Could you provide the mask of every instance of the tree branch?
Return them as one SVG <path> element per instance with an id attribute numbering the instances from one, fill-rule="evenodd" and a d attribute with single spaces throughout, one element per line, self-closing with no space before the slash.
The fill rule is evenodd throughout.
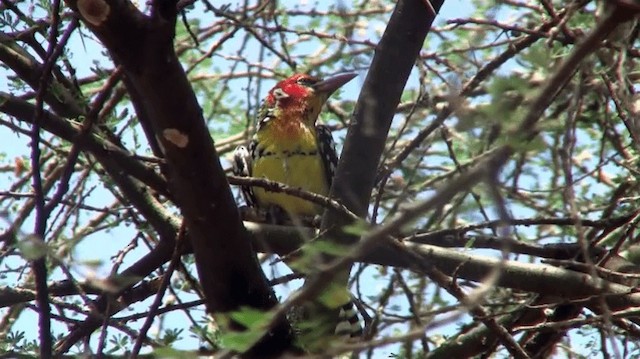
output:
<path id="1" fill-rule="evenodd" d="M 237 310 L 244 306 L 267 310 L 276 305 L 277 300 L 262 271 L 243 228 L 236 205 L 195 96 L 173 48 L 177 11 L 175 2 L 155 2 L 151 16 L 144 15 L 129 1 L 88 0 L 84 1 L 68 1 L 70 5 L 106 47 L 117 64 L 122 66 L 127 80 L 125 84 L 145 101 L 141 105 L 165 155 L 169 177 L 169 189 L 186 222 L 209 312 L 218 315 Z M 278 354 L 292 347 L 291 329 L 284 318 L 280 318 L 277 325 L 247 354 Z M 244 326 L 230 319 L 228 330 L 243 330 Z"/>
<path id="2" fill-rule="evenodd" d="M 365 218 L 380 159 L 385 146 L 388 133 L 405 85 L 436 14 L 426 7 L 424 2 L 417 0 L 401 0 L 397 4 L 377 48 L 355 108 L 354 115 L 349 127 L 344 147 L 329 196 L 335 199 L 361 218 Z M 326 237 L 337 243 L 355 243 L 358 237 L 344 233 L 342 227 L 353 222 L 352 218 L 347 217 L 334 210 L 328 210 L 323 217 L 321 228 Z M 304 286 L 327 285 L 337 276 L 336 281 L 347 284 L 351 266 L 347 265 L 338 272 L 321 274 L 322 280 L 310 277 Z M 323 311 L 328 322 L 332 323 L 337 321 L 337 311 L 332 309 L 327 310 L 320 305 L 315 305 L 314 311 Z M 438 12 L 444 0 L 437 0 L 432 3 L 434 10 Z M 327 262 L 332 259 L 325 255 L 322 261 Z M 334 325 L 324 326 L 332 330 Z"/>

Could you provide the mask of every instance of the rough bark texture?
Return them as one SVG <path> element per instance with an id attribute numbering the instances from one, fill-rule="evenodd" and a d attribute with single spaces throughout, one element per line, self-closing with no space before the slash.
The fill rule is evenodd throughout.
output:
<path id="1" fill-rule="evenodd" d="M 147 124 L 153 131 L 164 152 L 169 174 L 168 182 L 170 193 L 183 214 L 193 248 L 200 280 L 205 294 L 208 312 L 218 315 L 239 309 L 244 306 L 267 310 L 276 305 L 277 301 L 256 259 L 250 243 L 245 234 L 238 211 L 198 104 L 184 71 L 174 51 L 173 43 L 176 15 L 176 2 L 157 2 L 151 17 L 142 14 L 128 1 L 85 0 L 69 3 L 81 16 L 86 24 L 104 44 L 117 64 L 123 66 L 126 86 L 145 101 L 136 110 L 146 112 L 138 117 L 150 120 Z M 288 323 L 284 319 L 246 355 L 250 356 L 280 353 L 291 347 L 292 337 Z M 242 330 L 241 324 L 232 321 L 229 329 Z"/>
<path id="2" fill-rule="evenodd" d="M 375 181 L 378 168 L 392 121 L 406 83 L 413 68 L 417 57 L 436 15 L 444 1 L 431 1 L 434 12 L 427 7 L 428 2 L 416 0 L 401 0 L 397 4 L 377 48 L 358 100 L 347 134 L 344 147 L 333 183 L 330 196 L 343 204 L 350 210 L 361 218 L 366 218 L 369 201 Z M 354 243 L 359 237 L 343 233 L 342 227 L 353 222 L 335 211 L 327 211 L 322 222 L 322 232 L 327 231 L 326 238 L 337 243 Z M 350 269 L 348 268 L 336 274 L 336 282 L 347 284 Z M 333 310 L 327 313 L 327 320 L 334 322 L 337 320 L 337 312 Z M 324 326 L 330 329 L 336 325 Z M 325 257 L 325 262 L 332 259 Z"/>

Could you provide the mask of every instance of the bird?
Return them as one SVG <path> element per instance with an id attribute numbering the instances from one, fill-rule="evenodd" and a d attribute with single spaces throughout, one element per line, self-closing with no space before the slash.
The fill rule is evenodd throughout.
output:
<path id="1" fill-rule="evenodd" d="M 325 103 L 335 91 L 358 75 L 354 73 L 345 73 L 324 79 L 304 73 L 297 73 L 279 82 L 268 92 L 258 113 L 256 125 L 257 130 L 248 147 L 240 146 L 234 151 L 233 172 L 236 176 L 263 178 L 328 197 L 338 160 L 335 144 L 330 130 L 327 126 L 316 123 Z M 324 209 L 319 205 L 295 196 L 258 187 L 242 186 L 241 191 L 248 207 L 267 212 L 267 220 L 275 224 L 282 224 L 288 219 L 293 221 L 321 215 Z M 341 306 L 335 335 L 356 337 L 362 334 L 362 329 L 354 303 L 350 301 Z"/>
<path id="2" fill-rule="evenodd" d="M 356 76 L 353 72 L 332 77 L 324 80 L 307 74 L 295 74 L 277 83 L 268 93 L 258 113 L 257 130 L 248 148 L 241 146 L 237 148 L 234 154 L 233 171 L 235 175 L 264 178 L 321 195 L 328 195 L 338 160 L 334 142 L 329 128 L 316 122 L 324 104 L 332 93 Z M 271 192 L 259 187 L 242 186 L 242 193 L 246 203 L 250 207 L 266 209 L 270 207 L 277 207 L 290 217 L 303 216 L 314 216 L 322 213 L 322 208 L 316 204 L 288 194 Z"/>

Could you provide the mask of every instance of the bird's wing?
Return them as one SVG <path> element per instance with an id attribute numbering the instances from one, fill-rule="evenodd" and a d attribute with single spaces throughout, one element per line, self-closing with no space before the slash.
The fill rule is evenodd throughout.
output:
<path id="1" fill-rule="evenodd" d="M 255 140 L 250 143 L 249 149 L 245 146 L 239 146 L 235 149 L 233 159 L 233 172 L 235 176 L 251 177 L 251 165 L 252 159 L 251 154 L 253 150 L 252 147 L 255 147 Z M 255 197 L 251 186 L 241 186 L 241 193 L 248 207 L 255 207 L 256 203 Z"/>
<path id="2" fill-rule="evenodd" d="M 331 131 L 327 126 L 321 125 L 316 125 L 316 132 L 318 144 L 318 152 L 322 159 L 324 167 L 325 175 L 328 185 L 330 188 L 338 163 L 338 157 Z"/>

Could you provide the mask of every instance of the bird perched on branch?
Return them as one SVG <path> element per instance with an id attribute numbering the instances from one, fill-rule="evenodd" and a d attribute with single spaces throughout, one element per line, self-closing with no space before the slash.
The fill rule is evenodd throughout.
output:
<path id="1" fill-rule="evenodd" d="M 330 130 L 326 126 L 315 124 L 325 102 L 332 93 L 353 78 L 356 74 L 343 74 L 323 80 L 306 74 L 296 74 L 279 82 L 269 92 L 258 114 L 257 131 L 248 148 L 242 146 L 237 149 L 234 155 L 234 174 L 241 176 L 248 176 L 267 179 L 318 194 L 328 196 L 338 159 Z M 262 188 L 245 186 L 241 189 L 248 206 L 261 209 L 280 210 L 290 217 L 312 216 L 322 214 L 322 208 L 316 204 L 288 194 L 268 191 Z"/>
<path id="2" fill-rule="evenodd" d="M 324 196 L 328 196 L 338 159 L 331 133 L 328 127 L 316 123 L 323 106 L 331 94 L 355 77 L 357 74 L 349 73 L 335 76 L 324 80 L 307 74 L 296 74 L 279 82 L 269 91 L 259 112 L 257 122 L 257 131 L 248 148 L 241 146 L 237 148 L 234 154 L 234 175 L 263 178 Z M 297 223 L 302 219 L 322 215 L 323 208 L 319 205 L 293 195 L 270 191 L 256 186 L 242 186 L 242 194 L 249 207 L 266 212 L 268 220 L 281 225 L 286 217 Z M 353 304 L 349 302 L 342 306 L 336 334 L 358 334 L 361 329 Z"/>

